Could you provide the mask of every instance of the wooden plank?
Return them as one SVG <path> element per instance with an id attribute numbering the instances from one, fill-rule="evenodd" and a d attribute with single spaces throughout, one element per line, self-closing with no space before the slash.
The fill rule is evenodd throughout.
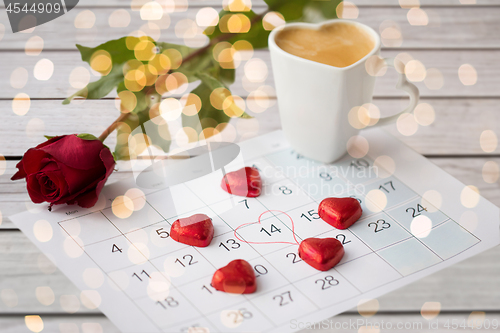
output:
<path id="1" fill-rule="evenodd" d="M 373 326 L 372 331 L 380 331 L 376 327 L 383 327 L 387 330 L 396 333 L 431 331 L 435 333 L 449 333 L 455 323 L 461 332 L 474 332 L 482 329 L 473 327 L 473 320 L 483 318 L 485 324 L 489 323 L 491 328 L 492 323 L 498 324 L 500 318 L 499 314 L 486 312 L 483 317 L 482 313 L 473 314 L 469 313 L 442 313 L 436 318 L 428 320 L 418 313 L 410 314 L 378 314 L 368 317 L 364 317 L 356 313 L 344 313 L 328 319 L 315 326 L 311 322 L 308 329 L 300 330 L 301 333 L 323 333 L 327 330 L 334 332 L 336 327 L 343 332 L 352 333 L 371 331 L 366 327 Z M 65 316 L 61 315 L 49 316 L 41 315 L 44 326 L 44 332 L 79 332 L 79 328 L 83 333 L 94 332 L 119 333 L 118 329 L 106 317 L 94 315 L 76 316 Z M 5 333 L 31 332 L 27 328 L 24 316 L 0 318 L 0 325 Z M 305 322 L 296 321 L 293 325 L 300 326 L 307 327 Z M 467 327 L 469 320 L 471 326 Z M 465 326 L 459 328 L 461 324 Z"/>
<path id="2" fill-rule="evenodd" d="M 461 310 L 496 311 L 500 310 L 500 283 L 498 279 L 500 272 L 500 263 L 497 259 L 500 254 L 500 246 L 441 271 L 379 298 L 380 311 L 419 311 L 424 303 L 432 301 L 441 303 L 443 311 Z M 11 289 L 17 296 L 17 304 L 9 308 L 5 302 L 0 302 L 0 310 L 3 314 L 26 313 L 65 313 L 64 299 L 61 303 L 61 295 L 72 295 L 72 299 L 80 299 L 80 292 L 59 270 L 47 271 L 50 267 L 45 263 L 44 257 L 35 246 L 20 231 L 2 231 L 0 235 L 0 290 Z M 52 297 L 39 297 L 46 305 L 42 304 L 36 297 L 36 287 L 44 287 L 49 287 L 54 295 L 52 304 Z M 78 309 L 77 313 L 96 313 L 98 310 L 86 308 L 81 302 L 75 302 L 73 310 Z M 41 288 L 48 292 L 48 288 Z M 41 264 L 43 272 L 39 269 Z"/>
<path id="3" fill-rule="evenodd" d="M 463 183 L 467 185 L 473 185 L 477 187 L 482 195 L 496 205 L 500 207 L 500 181 L 489 183 L 485 182 L 482 173 L 483 166 L 489 161 L 493 161 L 500 165 L 500 158 L 432 158 L 431 161 L 455 177 Z M 11 161 L 7 161 L 7 167 L 5 173 L 0 176 L 0 212 L 4 218 L 0 225 L 0 229 L 5 229 L 16 228 L 11 222 L 8 217 L 16 213 L 26 210 L 30 201 L 27 194 L 24 181 L 11 182 L 10 177 L 16 172 L 15 165 L 17 162 Z M 109 184 L 132 175 L 128 172 L 121 171 L 113 173 L 107 183 Z"/>
<path id="4" fill-rule="evenodd" d="M 44 140 L 43 135 L 58 135 L 72 133 L 91 133 L 98 136 L 118 115 L 114 100 L 88 100 L 81 103 L 75 103 L 68 106 L 62 106 L 60 100 L 32 100 L 29 112 L 24 116 L 19 116 L 10 111 L 12 101 L 0 100 L 0 109 L 4 111 L 0 125 L 0 141 L 3 145 L 0 149 L 0 154 L 7 156 L 20 156 L 28 149 Z M 484 130 L 491 130 L 500 138 L 500 124 L 498 110 L 499 99 L 463 99 L 459 98 L 453 99 L 427 98 L 420 101 L 430 104 L 435 111 L 435 121 L 429 126 L 419 126 L 417 132 L 409 137 L 398 133 L 396 125 L 388 125 L 386 129 L 421 154 L 485 154 L 480 145 L 480 137 Z M 257 115 L 247 109 L 249 113 L 255 115 L 254 120 L 233 119 L 233 124 L 246 127 L 240 134 L 244 134 L 246 130 L 259 134 L 263 134 L 280 128 L 280 123 L 277 104 Z M 398 98 L 394 99 L 378 98 L 373 101 L 381 110 L 382 115 L 394 114 L 401 110 L 407 102 Z M 106 143 L 113 147 L 115 143 L 115 136 L 111 134 Z M 496 147 L 495 153 L 500 152 L 500 146 Z"/>
<path id="5" fill-rule="evenodd" d="M 393 44 L 387 46 L 393 47 L 424 48 L 500 48 L 500 41 L 496 36 L 498 25 L 497 18 L 500 14 L 500 6 L 488 7 L 439 7 L 427 9 L 428 25 L 424 26 L 410 25 L 407 18 L 408 9 L 392 7 L 367 7 L 359 9 L 359 16 L 357 20 L 370 26 L 379 31 L 380 25 L 388 20 L 394 22 L 400 27 L 403 40 L 401 45 Z M 16 34 L 6 33 L 0 42 L 1 50 L 15 49 L 23 50 L 28 39 L 35 35 L 40 36 L 44 41 L 44 49 L 72 49 L 75 43 L 86 45 L 96 45 L 111 39 L 119 38 L 141 28 L 147 22 L 141 20 L 139 12 L 126 9 L 130 14 L 131 24 L 125 28 L 110 28 L 108 21 L 109 17 L 116 9 L 103 7 L 91 9 L 77 7 L 58 19 L 36 27 L 32 33 Z M 176 37 L 174 28 L 179 21 L 186 19 L 194 20 L 199 9 L 193 7 L 184 12 L 173 13 L 168 16 L 170 20 L 170 26 L 161 31 L 161 36 L 159 40 L 179 43 L 184 39 Z M 95 24 L 90 29 L 77 29 L 74 22 L 77 15 L 84 11 L 91 11 L 95 17 Z M 5 26 L 9 26 L 6 14 L 3 10 L 0 14 L 0 22 Z M 266 7 L 254 7 L 256 12 L 262 12 Z"/>
<path id="6" fill-rule="evenodd" d="M 383 50 L 382 56 L 391 58 L 400 55 L 403 51 L 422 63 L 427 69 L 438 70 L 441 74 L 441 79 L 430 73 L 425 80 L 416 83 L 423 97 L 466 96 L 480 97 L 491 96 L 500 96 L 500 90 L 496 88 L 500 83 L 500 68 L 497 64 L 500 57 L 500 50 L 492 50 L 488 51 L 480 50 Z M 79 53 L 75 49 L 75 52 L 46 51 L 39 57 L 28 56 L 23 52 L 0 53 L 0 73 L 4 74 L 6 78 L 0 82 L 0 98 L 4 99 L 13 98 L 19 93 L 26 93 L 32 98 L 56 98 L 63 99 L 69 96 L 77 90 L 70 85 L 70 75 L 77 66 L 87 69 L 88 80 L 94 81 L 99 78 L 90 73 L 90 66 L 81 60 Z M 244 69 L 247 61 L 242 61 L 236 71 L 236 81 L 231 87 L 233 94 L 246 97 L 251 91 L 262 85 L 268 85 L 274 87 L 274 79 L 269 52 L 265 50 L 258 50 L 253 54 L 253 59 L 261 59 L 267 66 L 267 78 L 262 82 L 247 85 L 243 80 L 247 82 Z M 388 69 L 384 76 L 378 77 L 374 95 L 378 97 L 386 97 L 405 96 L 405 92 L 395 89 L 398 74 L 394 69 Z M 51 60 L 54 64 L 54 73 L 48 81 L 37 80 L 33 75 L 34 67 L 41 57 Z M 466 63 L 472 65 L 477 73 L 477 84 L 465 86 L 460 80 L 458 74 L 459 67 Z M 14 71 L 18 71 L 20 66 L 28 71 L 28 80 L 24 87 L 16 89 L 11 85 L 19 80 L 19 76 L 12 76 Z M 112 90 L 108 97 L 116 97 L 116 91 Z M 199 83 L 192 83 L 189 89 L 197 85 Z M 442 80 L 441 85 L 438 80 Z"/>

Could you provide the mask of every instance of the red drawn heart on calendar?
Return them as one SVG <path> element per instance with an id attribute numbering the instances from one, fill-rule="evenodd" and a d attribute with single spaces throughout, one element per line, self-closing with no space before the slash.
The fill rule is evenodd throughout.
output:
<path id="1" fill-rule="evenodd" d="M 243 224 L 237 227 L 234 231 L 234 235 L 239 241 L 250 244 L 287 244 L 298 245 L 300 244 L 297 239 L 295 234 L 294 223 L 293 219 L 286 213 L 282 211 L 276 210 L 268 210 L 259 215 L 257 222 L 252 222 Z M 254 242 L 241 239 L 237 233 L 238 229 L 239 229 L 246 226 L 253 225 L 260 225 L 262 217 L 266 214 L 270 213 L 272 212 L 276 212 L 281 213 L 288 217 L 291 223 L 291 226 L 293 237 L 294 242 L 273 241 L 267 242 Z"/>

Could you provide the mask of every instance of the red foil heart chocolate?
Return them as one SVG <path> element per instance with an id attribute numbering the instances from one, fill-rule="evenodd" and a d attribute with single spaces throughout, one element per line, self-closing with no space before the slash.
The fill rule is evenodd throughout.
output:
<path id="1" fill-rule="evenodd" d="M 170 234 L 171 238 L 176 241 L 185 244 L 200 247 L 207 247 L 212 241 L 214 234 L 214 228 L 211 220 L 206 214 L 196 214 L 186 218 L 181 218 L 177 220 L 172 224 Z"/>
<path id="2" fill-rule="evenodd" d="M 338 229 L 346 229 L 356 222 L 362 216 L 362 209 L 358 200 L 350 197 L 346 197 L 344 198 L 327 198 L 321 201 L 318 210 L 319 215 L 324 221 Z"/>
<path id="3" fill-rule="evenodd" d="M 252 266 L 245 260 L 238 259 L 232 261 L 227 265 L 217 270 L 214 274 L 212 280 L 212 286 L 217 290 L 229 293 L 240 294 L 249 294 L 256 291 L 256 277 Z"/>
<path id="4" fill-rule="evenodd" d="M 298 252 L 300 258 L 311 266 L 321 271 L 326 271 L 332 268 L 340 262 L 345 252 L 342 243 L 335 238 L 326 238 L 322 239 L 318 238 L 307 238 L 301 242 Z"/>
<path id="5" fill-rule="evenodd" d="M 226 174 L 223 178 L 221 184 L 222 189 L 231 194 L 240 196 L 253 197 L 257 197 L 261 194 L 262 188 L 262 181 L 259 172 L 256 168 L 250 167 L 245 167 L 236 171 Z"/>

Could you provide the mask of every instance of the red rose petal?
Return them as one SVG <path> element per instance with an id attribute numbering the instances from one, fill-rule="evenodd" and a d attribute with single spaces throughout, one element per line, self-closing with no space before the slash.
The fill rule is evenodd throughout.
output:
<path id="1" fill-rule="evenodd" d="M 326 238 L 322 239 L 318 238 L 307 238 L 301 242 L 298 252 L 301 259 L 311 266 L 321 271 L 326 271 L 332 268 L 340 262 L 344 254 L 344 249 L 342 243 L 335 238 Z"/>
<path id="2" fill-rule="evenodd" d="M 212 280 L 212 286 L 217 290 L 229 293 L 240 294 L 249 294 L 255 292 L 257 288 L 256 283 L 256 279 L 254 271 L 251 265 L 244 260 L 239 259 L 231 261 L 228 265 L 217 270 L 214 274 Z"/>
<path id="3" fill-rule="evenodd" d="M 208 246 L 212 240 L 214 235 L 214 228 L 211 220 L 206 214 L 196 214 L 189 217 L 176 220 L 171 227 L 170 235 L 172 239 L 178 242 L 193 246 L 202 247 Z"/>
<path id="4" fill-rule="evenodd" d="M 356 222 L 362 216 L 362 209 L 358 200 L 350 197 L 343 198 L 326 198 L 319 204 L 318 213 L 323 220 L 337 229 L 346 229 Z"/>
<path id="5" fill-rule="evenodd" d="M 261 194 L 262 186 L 262 181 L 259 172 L 256 168 L 250 167 L 245 167 L 239 170 L 226 174 L 223 178 L 221 184 L 222 189 L 231 194 L 240 196 L 253 197 L 257 197 Z"/>

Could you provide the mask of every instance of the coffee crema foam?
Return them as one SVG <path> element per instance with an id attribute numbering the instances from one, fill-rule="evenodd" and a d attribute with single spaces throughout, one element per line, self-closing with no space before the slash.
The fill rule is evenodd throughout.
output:
<path id="1" fill-rule="evenodd" d="M 335 23 L 323 26 L 318 29 L 311 29 L 300 27 L 287 28 L 277 34 L 275 41 L 280 48 L 289 53 L 302 58 L 336 67 L 346 67 L 355 63 L 364 57 L 374 49 L 375 42 L 369 32 L 353 24 L 345 23 Z"/>

